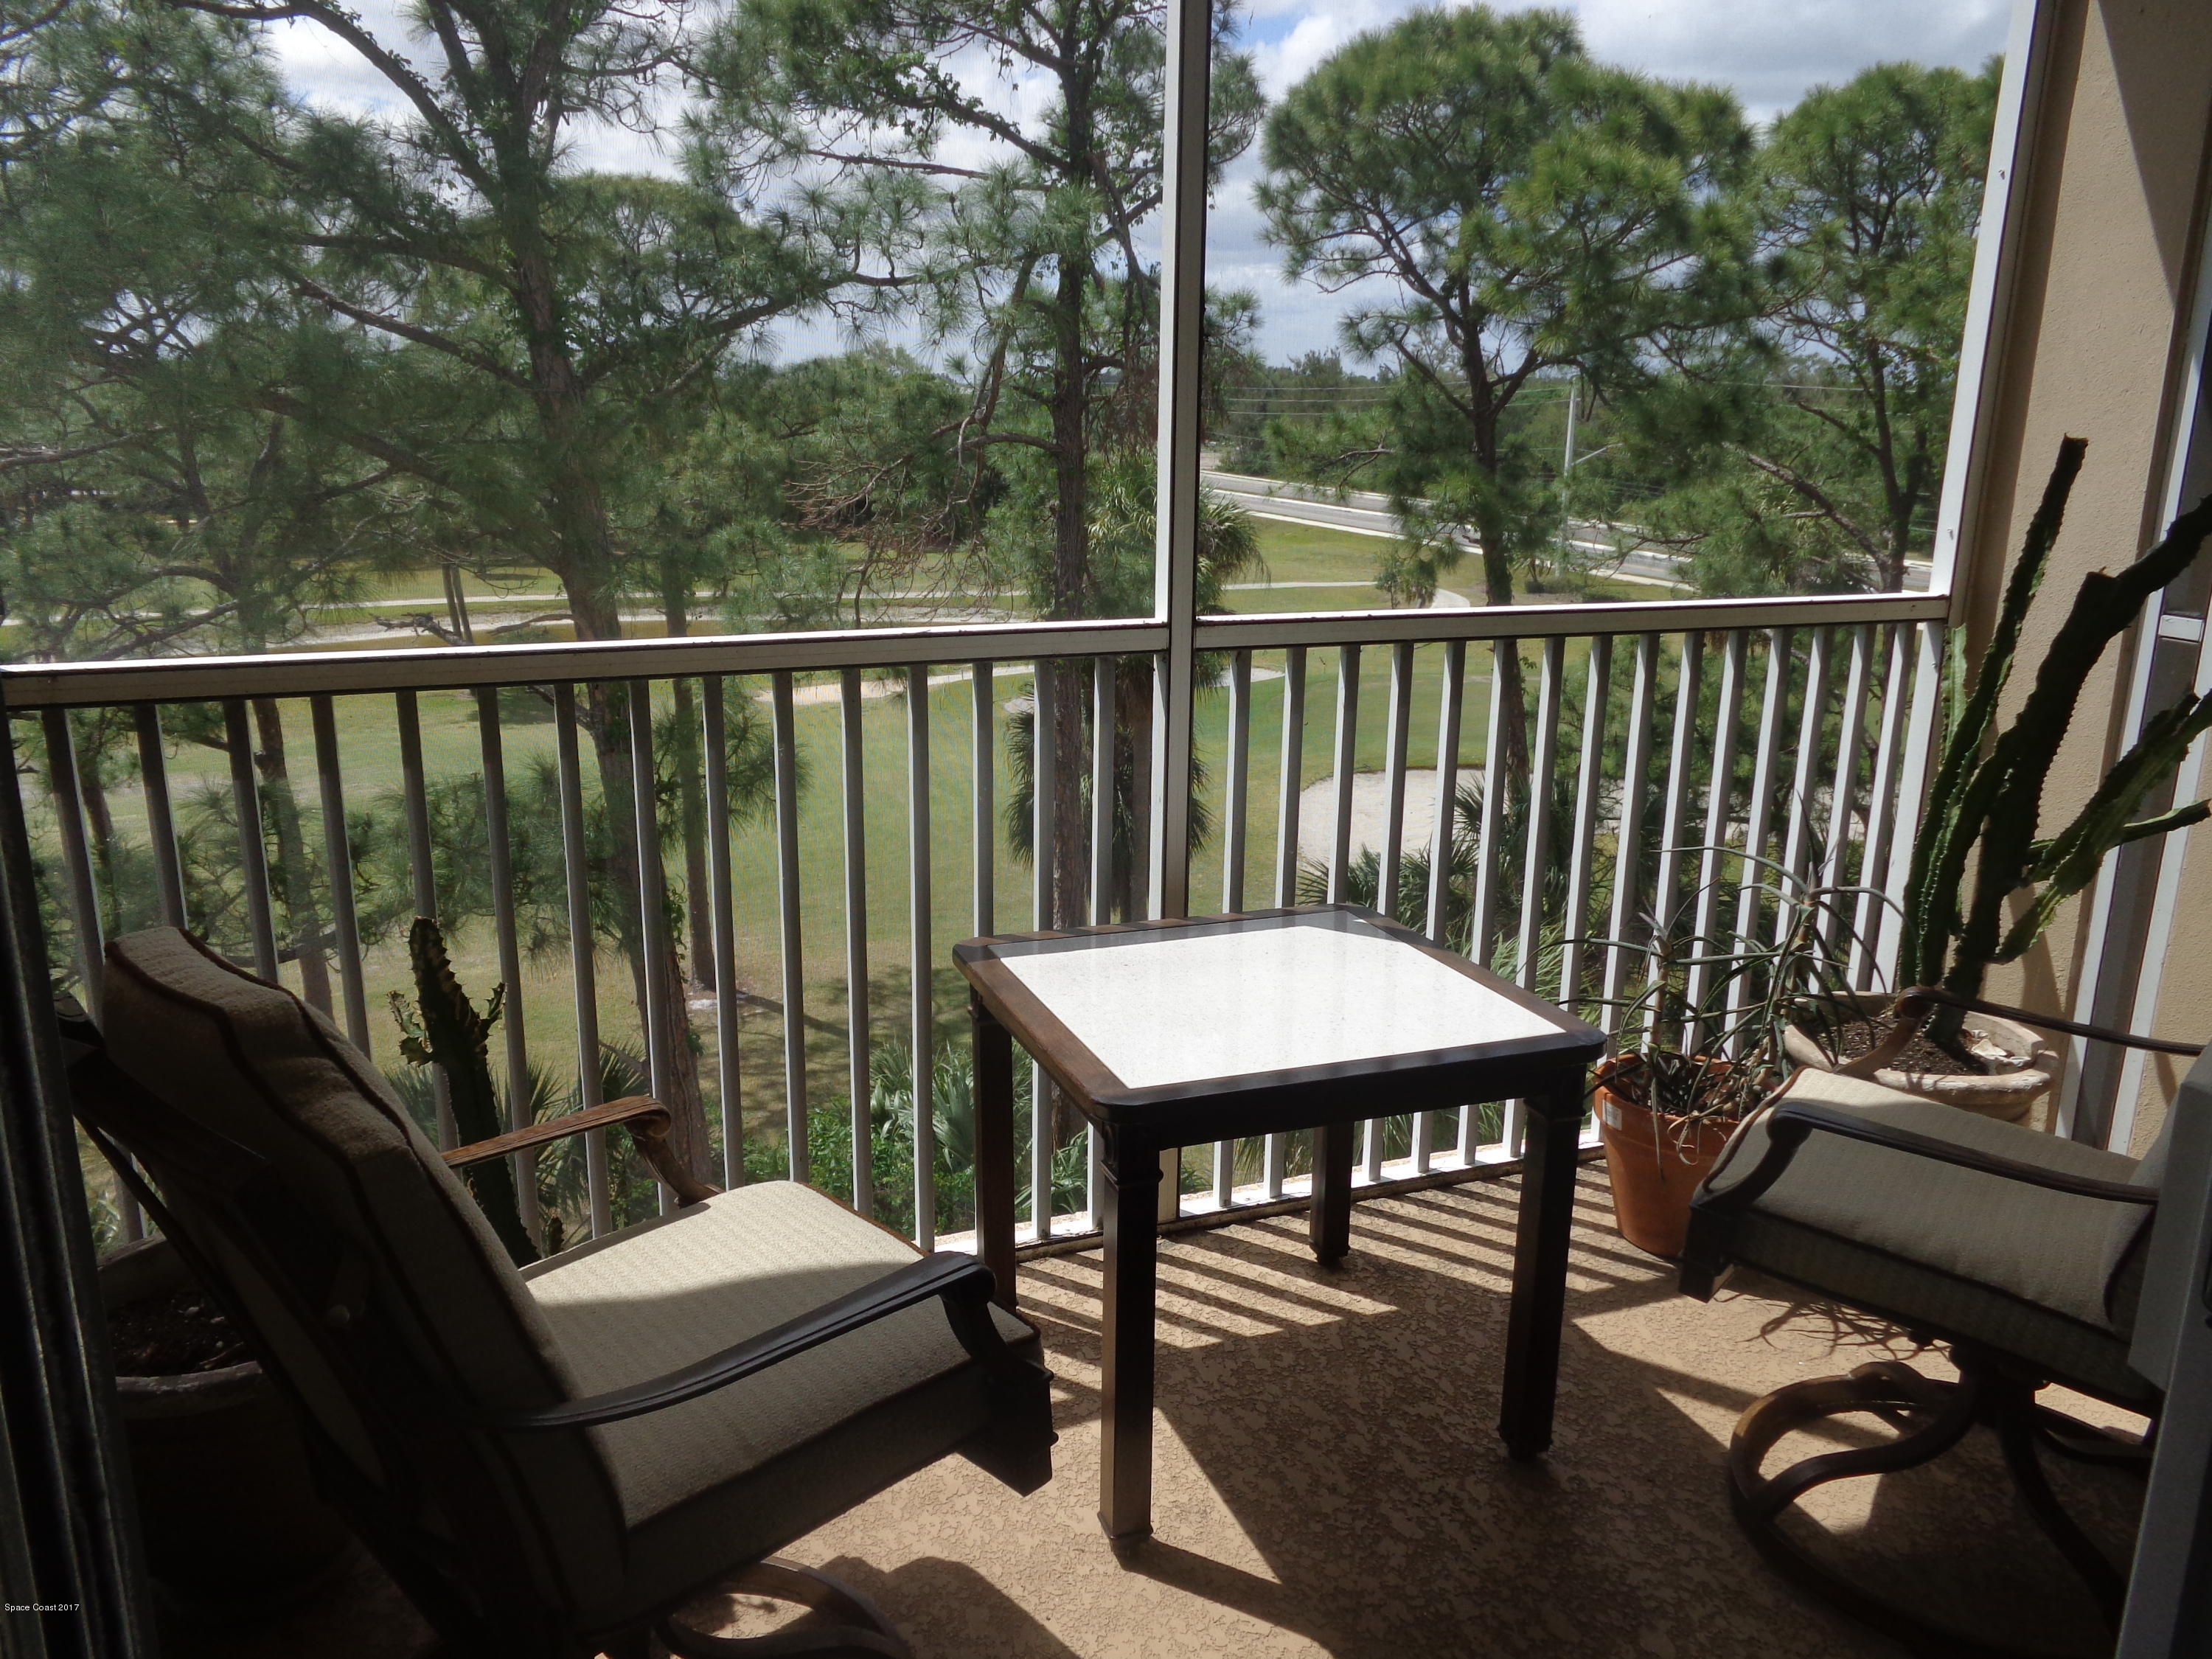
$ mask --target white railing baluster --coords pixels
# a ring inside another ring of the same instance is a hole
[[[1404,840],[1404,812],[1414,647],[1409,641],[1394,646],[1386,714],[1385,791],[1382,844],[1378,853],[1376,909],[1395,920],[1399,905],[1400,871]],[[1381,1181],[1386,1153],[1388,1117],[1376,1117],[1364,1122],[1363,1176],[1370,1182]]]
[[[1517,658],[1518,641],[1505,640],[1493,642],[1491,684],[1487,714],[1476,875],[1468,953],[1471,961],[1495,969],[1496,926],[1502,872],[1505,870],[1504,841],[1506,805],[1513,783],[1508,770],[1508,708],[1506,662]]]
[[[497,690],[482,689],[476,692],[483,783],[486,839],[496,952],[504,994],[501,1023],[506,1073],[508,1130],[527,1128],[532,1121],[524,987],[514,904],[513,856]],[[536,1152],[526,1149],[510,1159],[521,1222],[529,1237],[543,1248],[544,1237],[538,1201]]]
[[[702,781],[707,799],[708,856],[715,1012],[719,1113],[722,1129],[722,1184],[733,1188],[745,1181],[740,1015],[737,980],[734,890],[731,837],[727,721],[725,681],[720,675],[702,678],[701,703],[706,752]]]
[[[1693,913],[1692,943],[1699,957],[1710,956],[1717,945],[1720,876],[1728,843],[1748,640],[1747,631],[1736,629],[1727,636],[1716,709],[1716,729]],[[1692,1010],[1701,1006],[1711,976],[1709,967],[1696,962],[1686,972],[1686,1001]],[[1702,1036],[1702,1022],[1692,1020],[1682,1036],[1686,1052],[1692,1052]]]
[[[1297,905],[1298,894],[1307,659],[1304,648],[1294,647],[1285,651],[1278,807],[1277,865],[1274,903],[1278,908]]]
[[[1425,901],[1425,931],[1434,944],[1448,947],[1449,930],[1449,884],[1454,834],[1465,670],[1465,642],[1455,641],[1444,644],[1436,751],[1436,793],[1430,840],[1429,884]],[[1438,1112],[1419,1113],[1414,1119],[1413,1153],[1415,1174],[1428,1174],[1434,1155]],[[1471,1115],[1473,1109],[1462,1107],[1462,1118]]]
[[[927,665],[911,665],[907,671],[908,762],[911,1025],[915,1226],[914,1243],[925,1252],[934,1249],[937,1225],[935,1182],[933,954],[929,676]]]
[[[575,685],[561,683],[555,690],[557,769],[572,981],[572,1003],[577,1054],[579,1109],[587,1111],[604,1103],[602,1060],[596,991],[595,935],[592,924],[591,869],[584,809]],[[605,1131],[592,1131],[586,1138],[586,1188],[592,1237],[598,1237],[612,1231],[611,1195]]]
[[[865,708],[860,670],[848,666],[840,675],[841,757],[843,830],[846,973],[848,1024],[848,1124],[853,1140],[852,1202],[862,1215],[873,1216],[875,1203],[872,1153],[871,1019],[866,865],[866,779],[863,732]]]
[[[627,681],[626,712],[632,785],[632,824],[636,849],[636,898],[640,924],[638,944],[642,955],[644,1000],[640,1013],[645,1030],[650,1092],[666,1100],[674,1083],[673,1026],[685,1016],[681,1006],[669,1006],[672,995],[680,999],[683,988],[663,976],[671,952],[659,831],[652,681]],[[675,1207],[675,1195],[656,1178],[657,1201],[662,1214]]]
[[[1774,799],[1784,738],[1789,672],[1793,653],[1790,629],[1767,629],[1767,653],[1753,772],[1746,807],[1746,821],[1734,933],[1735,950],[1744,951],[1753,943],[1762,902],[1762,884],[1772,879],[1771,872],[1751,860],[1766,855],[1772,829]],[[1723,1002],[1731,1025],[1753,992],[1747,975],[1738,973],[1729,979]]]
[[[82,1006],[96,1024],[103,1013],[105,932],[84,816],[74,741],[66,709],[50,708],[41,712],[52,804],[62,842]],[[127,1243],[144,1237],[144,1218],[136,1198],[117,1170],[113,1191],[119,1231]]]
[[[1222,907],[1224,913],[1237,913],[1243,910],[1249,834],[1252,653],[1242,649],[1231,654],[1228,683],[1230,696],[1226,744],[1224,817],[1224,877]]]
[[[369,1046],[363,952],[359,932],[358,908],[343,786],[343,768],[331,697],[319,695],[310,699],[311,723],[315,750],[319,793],[340,985],[340,999],[348,1039],[366,1054]],[[167,811],[166,781],[162,788],[164,815]]]
[[[1856,874],[1856,884],[1865,890],[1858,897],[1854,917],[1855,939],[1848,968],[1853,987],[1870,989],[1877,976],[1878,945],[1889,908],[1881,896],[1888,890],[1892,826],[1899,805],[1897,794],[1900,758],[1905,745],[1905,723],[1911,700],[1909,689],[1915,629],[1899,624],[1890,629],[1881,687],[1882,710],[1869,789],[1867,836]]]
[[[96,1024],[102,1017],[105,938],[100,902],[84,818],[76,750],[67,710],[49,708],[41,715],[52,802],[61,840],[82,1004]]]
[[[1565,640],[1548,640],[1545,642],[1528,789],[1529,797],[1524,839],[1516,981],[1533,990],[1538,981],[1544,922],[1543,890],[1547,878],[1554,815],[1551,781],[1557,763],[1565,668]]]
[[[1436,794],[1431,829],[1429,885],[1425,902],[1425,931],[1432,942],[1441,946],[1448,945],[1449,927],[1449,877],[1455,830],[1459,760],[1464,695],[1466,649],[1463,641],[1444,644],[1436,754]]]
[[[188,926],[172,797],[168,782],[165,747],[158,704],[140,704],[133,711],[150,848],[154,860],[161,914],[167,925],[182,928]]]
[[[1386,790],[1383,842],[1380,855],[1376,908],[1386,916],[1397,917],[1403,843],[1407,754],[1415,647],[1407,641],[1394,647],[1388,713],[1385,769]]]
[[[273,984],[281,980],[280,962],[276,941],[254,744],[248,707],[244,700],[232,699],[223,704],[234,809],[237,819],[241,872],[246,902],[250,941],[257,975]],[[419,842],[426,872],[428,861],[427,823],[416,836],[414,801],[420,794],[421,756],[418,733],[413,749],[415,787],[410,797],[410,849]],[[402,732],[403,770],[408,760],[405,729]]]
[[[1571,833],[1567,889],[1558,1001],[1571,1011],[1578,1011],[1582,1000],[1586,938],[1590,926],[1590,894],[1596,866],[1595,835],[1603,783],[1604,744],[1609,704],[1613,639],[1607,635],[1591,639],[1588,651],[1581,741],[1577,771],[1577,793]]]
[[[1860,751],[1863,744],[1869,677],[1875,640],[1871,624],[1852,629],[1843,696],[1822,863],[1814,882],[1828,890],[1839,887],[1850,880],[1850,851],[1856,815],[1856,790]],[[1824,927],[1832,940],[1841,918],[1832,911]]]
[[[971,726],[971,784],[973,933],[978,936],[990,935],[995,929],[995,857],[996,848],[994,665],[989,661],[970,664],[972,704]]]
[[[1909,692],[1901,684],[1893,684],[1892,696],[1910,696],[1911,705],[1901,735],[1896,793],[1897,811],[1917,818],[1941,757],[1947,630],[1941,622],[1924,622],[1901,629],[1909,637],[1911,665]],[[1887,869],[1878,883],[1893,902],[1882,907],[1881,931],[1872,971],[1885,978],[1894,973],[1902,945],[1902,910],[1911,872],[1914,836],[1896,836],[1887,852]],[[2062,1120],[2058,1133],[2069,1133],[2069,1125]]]
[[[1300,818],[1302,801],[1307,656],[1304,647],[1293,646],[1285,650],[1278,796],[1275,907],[1296,906],[1298,900]],[[1267,1199],[1282,1198],[1287,1167],[1288,1141],[1282,1133],[1267,1135],[1263,1144],[1263,1186]]]
[[[788,1168],[793,1181],[811,1180],[808,1091],[805,1032],[805,977],[799,873],[799,789],[793,683],[790,671],[778,671],[770,678],[771,732],[774,762],[781,984],[783,995],[782,1027]]]
[[[1250,652],[1240,651],[1231,653],[1227,680],[1229,694],[1223,787],[1223,912],[1242,912],[1249,816]],[[1233,1141],[1216,1142],[1212,1159],[1212,1181],[1216,1206],[1226,1209],[1234,1199],[1236,1146]]]
[[[1651,912],[1664,927],[1675,908],[1694,785],[1696,725],[1703,680],[1704,635],[1692,633],[1683,636],[1679,654],[1666,789],[1662,803],[1658,854],[1652,889]]]
[[[1103,655],[1093,660],[1091,723],[1090,920],[1094,926],[1110,922],[1112,911],[1114,830],[1115,814],[1116,666],[1114,658]]]
[[[1334,768],[1334,818],[1327,892],[1330,902],[1345,902],[1350,861],[1360,680],[1360,647],[1353,644],[1340,647]]]
[[[407,830],[411,896],[417,917],[438,918],[438,902],[418,702],[416,692],[410,690],[394,693],[395,720],[402,775],[403,803]],[[241,702],[226,708],[231,717],[234,793],[251,792],[251,757],[245,705]],[[442,1065],[429,1066],[436,1128],[441,1147],[449,1150],[459,1143],[452,1109],[450,1080]],[[264,893],[256,934],[264,930],[267,914],[265,866],[260,860],[259,816],[257,805],[254,832],[247,840],[255,860],[248,889]],[[269,947],[272,980],[275,955],[273,941]],[[241,786],[241,754],[246,781]]]
[[[1514,979],[1525,988],[1534,990],[1539,982],[1544,928],[1544,896],[1553,824],[1552,774],[1557,764],[1565,665],[1565,638],[1547,638],[1544,646],[1534,745],[1531,753],[1519,923],[1519,955]],[[1525,1127],[1524,1103],[1517,1099],[1505,1103],[1503,1140],[1510,1156],[1521,1156]]]
[[[1628,941],[1638,928],[1644,856],[1644,833],[1662,637],[1647,633],[1638,639],[1616,825],[1613,887],[1607,925],[1608,937],[1616,941]],[[1617,1031],[1620,1012],[1615,1005],[1622,995],[1631,951],[1626,944],[1617,943],[1606,950],[1601,990],[1600,1023],[1610,1034]]]
[[[1035,931],[1049,931],[1062,919],[1054,915],[1054,844],[1059,757],[1055,730],[1058,665],[1040,658],[1033,674],[1032,810],[1031,817],[1032,927]],[[1051,1085],[1042,1067],[1032,1066],[1030,1175],[1033,1237],[1040,1242],[1051,1238],[1054,1203],[1051,1174],[1054,1125]]]
[[[1483,786],[1468,953],[1471,961],[1495,970],[1496,921],[1502,872],[1507,869],[1503,846],[1505,803],[1511,786],[1507,763],[1507,661],[1517,662],[1518,641],[1508,639],[1493,641],[1483,767]],[[1480,1107],[1472,1105],[1462,1108],[1456,1152],[1463,1165],[1475,1163],[1481,1150]]]
[[[1827,697],[1830,684],[1832,640],[1829,629],[1815,629],[1809,635],[1797,745],[1789,798],[1781,862],[1792,878],[1804,879],[1811,872],[1814,803],[1814,792],[1821,772]],[[1781,926],[1782,914],[1778,906],[1777,927]]]

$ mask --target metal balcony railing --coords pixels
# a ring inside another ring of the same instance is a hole
[[[378,1005],[410,988],[395,919],[419,912],[447,921],[467,988],[509,988],[496,1044],[511,1119],[599,1100],[610,1048],[635,1049],[644,1084],[666,1098],[696,1090],[726,1180],[768,1170],[833,1181],[927,1249],[964,1231],[964,1022],[946,947],[961,935],[1144,915],[1162,891],[1148,813],[1192,823],[1189,911],[1360,898],[1601,1021],[1624,987],[1638,918],[1697,894],[1701,924],[1754,936],[1771,921],[1725,881],[1747,853],[1826,884],[1888,887],[1927,755],[1945,598],[1893,595],[1198,618],[1187,647],[1152,619],[14,667],[1,672],[58,966],[97,1014],[103,939],[161,921],[186,927],[323,1006],[356,1042],[391,1061],[396,1038]],[[1521,1123],[1513,1108],[1393,1116],[1378,1099],[1356,1177],[1365,1187],[1474,1170],[1516,1157]],[[1162,1202],[1193,1216],[1296,1198],[1305,1188],[1299,1137],[1188,1150]],[[1097,1167],[1036,1078],[1029,1134],[1027,1236],[1033,1247],[1091,1230]],[[595,1139],[567,1201],[527,1218],[574,1243],[652,1201],[640,1174]],[[1180,648],[1201,665],[1183,798],[1157,786],[1155,661]],[[1529,787],[1508,788],[1507,687],[1526,682]],[[1881,975],[1881,905],[1865,899],[1850,969],[1862,985]],[[433,1088],[424,1120],[450,1140],[454,1126]],[[141,1220],[117,1190],[113,1225],[135,1237]],[[1380,823],[1362,835],[1361,774]],[[533,1198],[550,1176],[520,1170]]]

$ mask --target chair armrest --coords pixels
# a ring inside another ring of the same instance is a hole
[[[650,1096],[634,1096],[545,1121],[514,1132],[447,1151],[442,1155],[449,1166],[458,1170],[507,1157],[523,1151],[617,1124],[627,1124],[639,1152],[657,1176],[686,1205],[714,1196],[720,1189],[698,1180],[682,1163],[665,1138],[672,1119],[667,1107]]]
[[[1700,1197],[1700,1207],[1724,1212],[1747,1208],[1771,1188],[1814,1132],[1832,1133],[2011,1181],[2068,1194],[2152,1206],[2160,1200],[2159,1188],[2079,1176],[2000,1156],[1920,1133],[1873,1122],[1835,1108],[1814,1103],[1785,1101],[1772,1109],[1767,1121],[1768,1150],[1742,1181]]]
[[[1899,994],[1895,1008],[1899,1018],[1909,1020],[1918,1017],[1929,1005],[1943,1005],[2014,1020],[2032,1026],[2130,1048],[2193,1057],[2203,1054],[2204,1045],[2162,1039],[2078,1022],[2006,1005],[1960,996],[1936,987],[1917,987]]]
[[[957,1253],[935,1253],[800,1316],[665,1376],[588,1398],[525,1413],[462,1413],[474,1425],[500,1432],[518,1433],[580,1428],[625,1420],[691,1401],[763,1371],[823,1344],[918,1304],[941,1298],[955,1334],[971,1358],[1000,1374],[1024,1375],[1037,1369],[1012,1352],[990,1317],[994,1277],[977,1259]]]

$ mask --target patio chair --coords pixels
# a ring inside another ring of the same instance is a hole
[[[905,1653],[878,1613],[857,1595],[771,1556],[785,1544],[951,1452],[961,1452],[1020,1492],[1050,1476],[1048,1381],[1032,1328],[992,1304],[992,1276],[969,1256],[930,1255],[809,1187],[777,1181],[720,1193],[693,1180],[664,1151],[667,1110],[648,1097],[625,1099],[440,1156],[374,1066],[301,1000],[233,966],[181,931],[161,927],[110,945],[101,1026],[70,1070],[81,1120],[143,1200],[298,1406],[326,1491],[441,1635],[462,1652],[517,1659],[643,1659],[655,1637],[682,1656]],[[669,1213],[517,1271],[453,1170],[615,1123],[627,1128],[683,1204]],[[738,1643],[677,1626],[672,1610],[745,1568],[738,1587],[807,1604],[814,1629]]]
[[[2118,1628],[2125,1578],[2057,1501],[2039,1458],[2041,1452],[2147,1468],[2147,1449],[2038,1404],[2036,1394],[2051,1382],[2155,1419],[2162,1395],[2129,1365],[2130,1340],[2172,1126],[2184,1113],[2212,1110],[2212,1056],[2192,1068],[2156,1145],[2140,1160],[1831,1073],[1802,1069],[1733,1139],[1694,1199],[1680,1285],[1702,1301],[1731,1267],[1745,1267],[1946,1346],[1959,1381],[1936,1382],[1893,1360],[1860,1366],[1847,1376],[1791,1383],[1752,1404],[1737,1423],[1727,1462],[1732,1510],[1758,1549],[1784,1576],[1919,1651],[1995,1653],[1832,1572],[1780,1528],[1787,1510],[1813,1488],[1840,1478],[1910,1469],[1942,1455],[1978,1424],[1992,1428],[2027,1510],[2084,1583],[2107,1624]],[[1765,1457],[1787,1433],[1847,1413],[1871,1413],[1901,1427],[1900,1436],[1876,1447],[1826,1452],[1763,1476]],[[2032,1024],[2162,1052],[2197,1054],[2198,1048],[2081,1025],[1993,1004],[1964,1005]],[[1961,1000],[1942,994],[1914,993],[1926,1002]]]

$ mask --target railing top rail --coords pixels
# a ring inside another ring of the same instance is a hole
[[[1715,631],[1746,628],[1825,626],[1942,620],[1948,615],[1947,596],[1893,592],[1798,597],[1640,601],[1432,610],[1370,610],[1286,615],[1262,614],[1214,615],[1198,618],[1198,648],[1206,651],[1304,646],[1518,639]]]
[[[368,651],[289,652],[253,656],[175,657],[120,661],[9,665],[0,669],[0,694],[9,708],[208,701],[240,696],[287,696],[813,670],[1153,652],[1164,647],[1167,629],[1149,617],[1121,620],[1003,623]]]
[[[725,674],[1153,653],[1166,647],[1167,626],[1151,617],[1100,621],[991,623],[541,644],[173,658],[0,666],[0,696],[11,709],[199,701]],[[1201,617],[1197,643],[1204,650],[1651,633],[1943,620],[1947,595],[1887,593],[1778,599],[1705,599]]]

